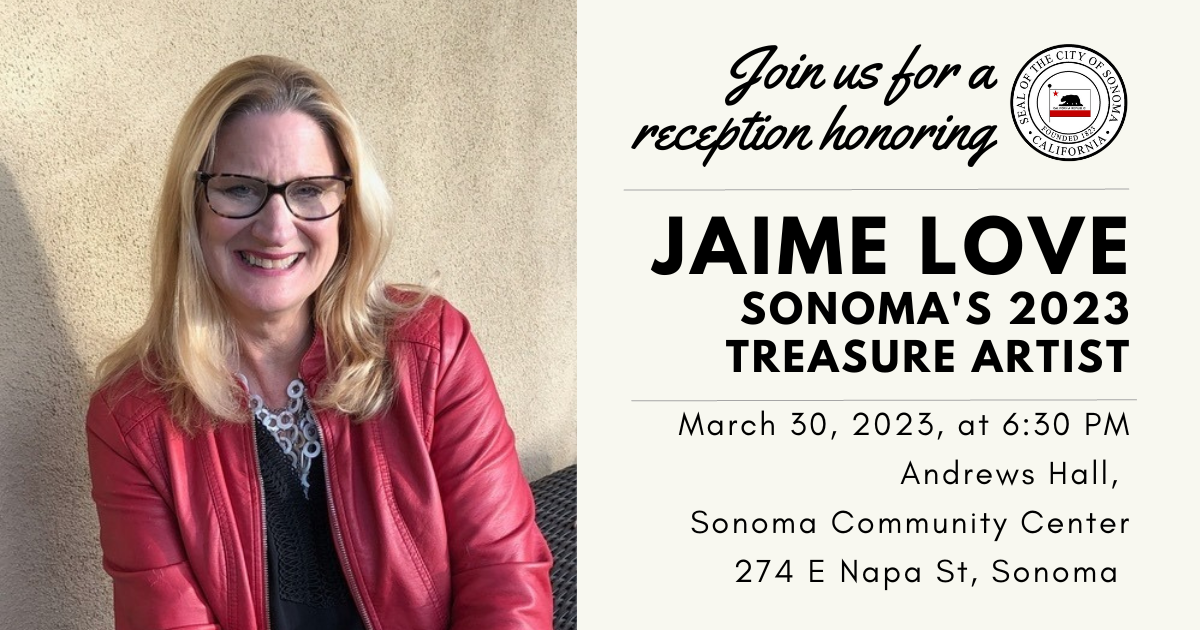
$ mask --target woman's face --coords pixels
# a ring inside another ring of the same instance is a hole
[[[225,218],[213,212],[201,193],[199,229],[204,260],[209,273],[236,321],[251,328],[272,321],[283,322],[298,318],[308,322],[308,301],[327,276],[338,252],[340,213],[318,221],[304,221],[291,214],[281,194],[271,194],[262,210],[249,218]],[[317,123],[305,113],[291,112],[244,115],[227,122],[218,133],[211,173],[248,175],[277,185],[301,178],[342,174],[337,149]]]

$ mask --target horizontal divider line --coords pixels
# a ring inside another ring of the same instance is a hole
[[[918,399],[911,398],[907,399],[632,399],[631,402],[1136,402],[1137,398],[972,398],[950,399]]]
[[[970,192],[989,191],[1129,191],[1129,188],[660,188],[625,188],[623,192],[894,192],[917,191],[966,191]]]

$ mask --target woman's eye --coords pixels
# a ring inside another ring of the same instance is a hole
[[[303,185],[294,187],[291,192],[291,196],[298,199],[306,199],[318,197],[324,192],[319,186],[313,185]]]
[[[234,185],[222,188],[218,191],[223,195],[233,198],[242,199],[253,197],[255,193],[252,187],[245,185]]]

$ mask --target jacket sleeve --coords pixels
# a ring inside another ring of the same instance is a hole
[[[104,569],[112,578],[115,627],[119,630],[152,630],[165,629],[220,630],[198,586],[184,553],[174,512],[163,495],[166,479],[153,473],[153,464],[132,449],[101,391],[93,396],[87,418],[87,439],[93,498],[97,506]]]
[[[551,555],[535,521],[535,510],[529,486],[521,471],[511,431],[485,360],[464,316],[449,305],[442,306],[441,353],[435,401],[431,453],[445,512],[451,567],[451,627],[456,630],[550,629],[551,625],[552,599],[549,582]]]

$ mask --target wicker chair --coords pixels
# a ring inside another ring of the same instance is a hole
[[[534,481],[531,485],[537,511],[536,520],[547,541],[555,560],[550,576],[554,599],[554,630],[576,630],[576,545],[577,539],[576,522],[577,518],[576,499],[576,464]]]

